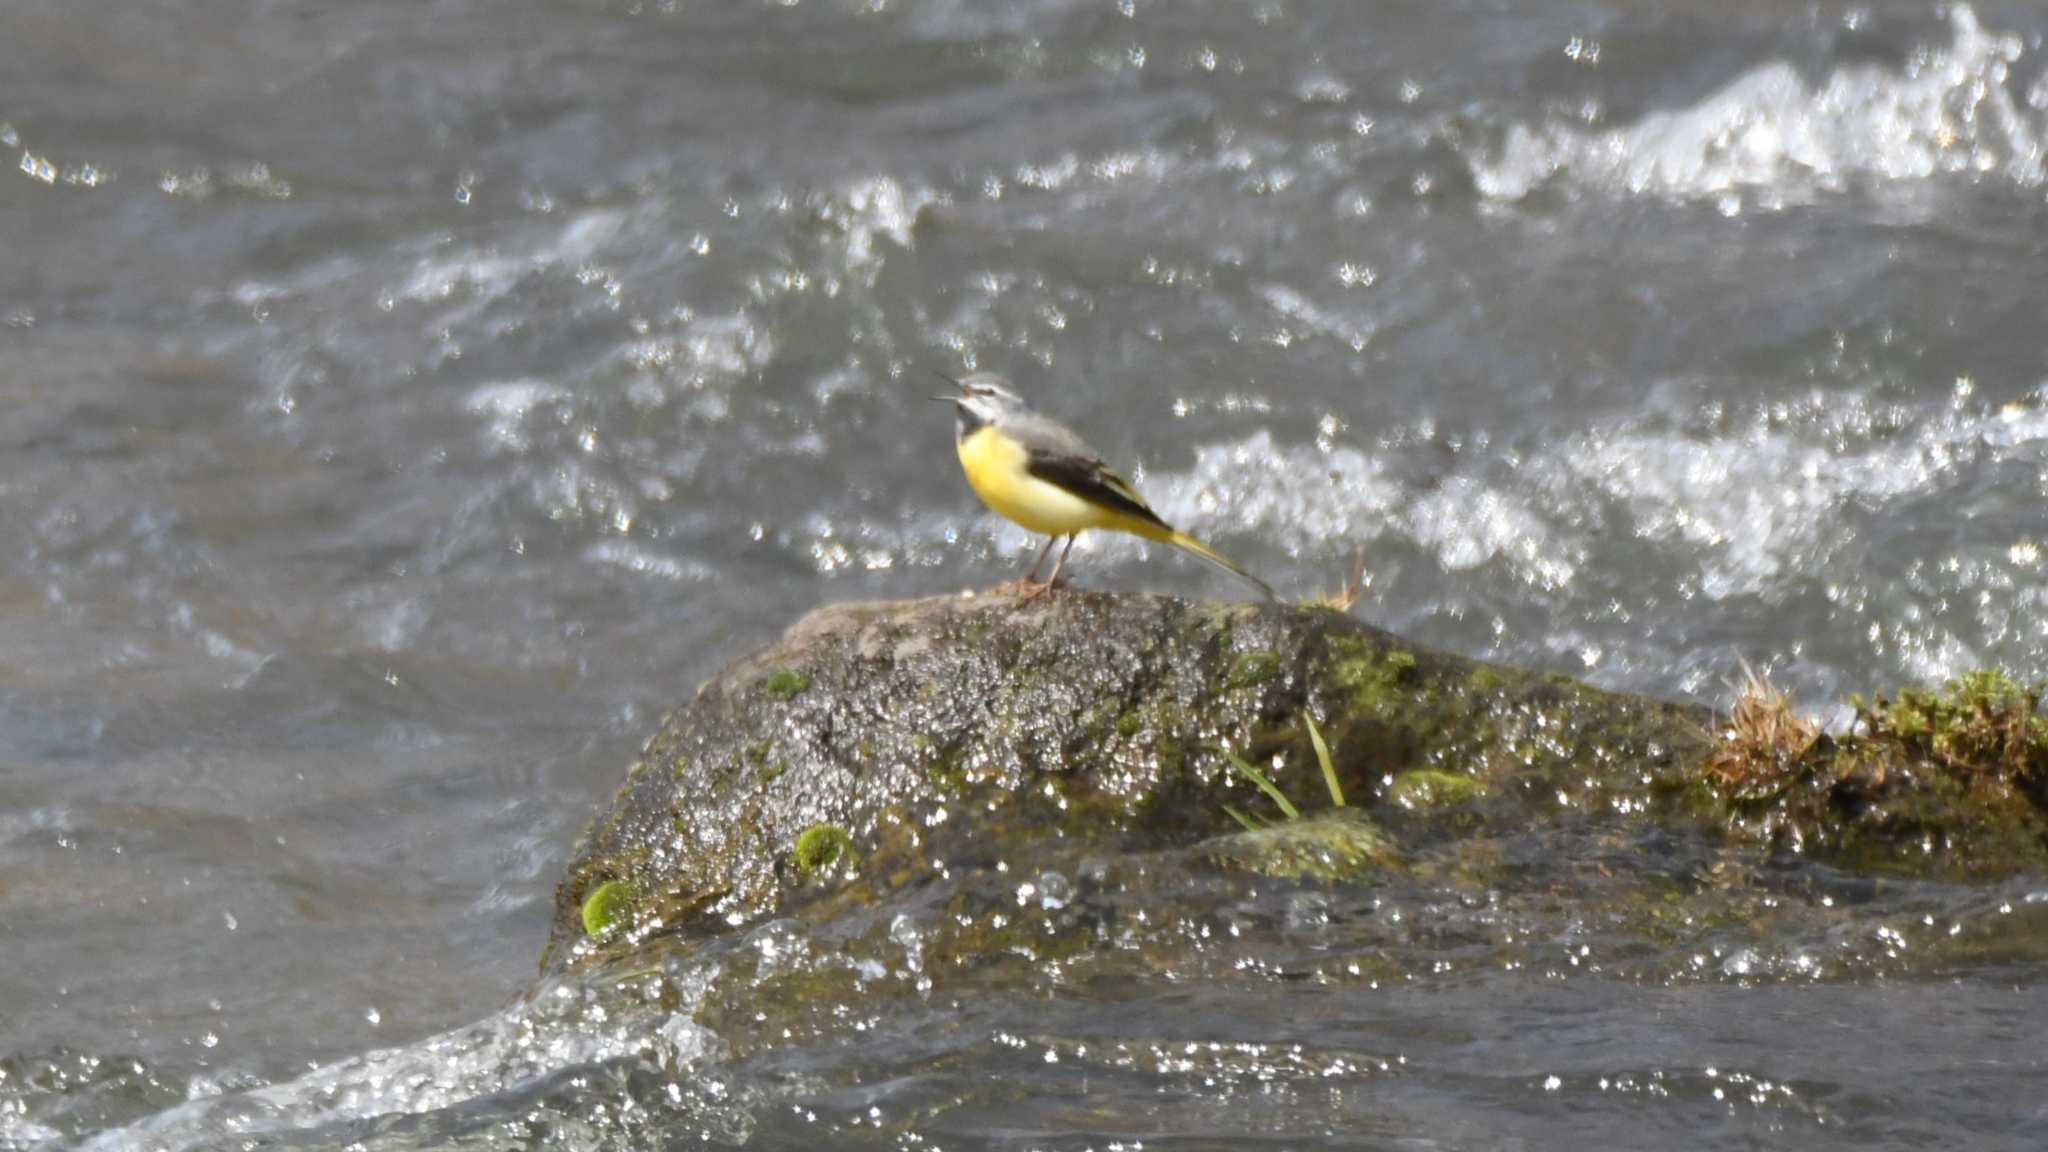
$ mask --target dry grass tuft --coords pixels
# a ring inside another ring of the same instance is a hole
[[[1788,784],[1802,758],[1820,737],[1819,727],[1796,711],[1789,695],[1745,662],[1736,700],[1716,749],[1705,768],[1705,775],[1718,787],[1738,797],[1757,797],[1775,793]]]
[[[1313,599],[1308,603],[1312,606],[1326,607],[1341,614],[1349,613],[1370,587],[1371,580],[1365,566],[1365,551],[1361,548],[1355,555],[1351,573],[1335,593]]]

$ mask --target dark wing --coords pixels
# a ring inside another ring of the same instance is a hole
[[[1034,477],[1061,488],[1093,503],[1107,507],[1170,532],[1172,527],[1151,510],[1132,485],[1114,470],[1094,456],[1076,454],[1048,446],[1034,444],[1029,447],[1026,464],[1027,472]]]

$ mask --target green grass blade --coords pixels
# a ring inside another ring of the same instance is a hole
[[[1221,809],[1230,816],[1248,832],[1256,832],[1260,830],[1261,826],[1255,823],[1249,816],[1230,805],[1224,804]]]
[[[1281,810],[1288,820],[1296,820],[1300,818],[1299,813],[1281,791],[1261,772],[1234,753],[1229,753],[1228,757],[1230,762],[1237,771],[1269,796]]]
[[[1346,805],[1330,751],[1312,715],[1304,711],[1304,715],[1316,756],[1334,806],[1340,808]]]

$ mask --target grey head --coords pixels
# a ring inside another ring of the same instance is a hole
[[[977,372],[958,379],[943,377],[958,388],[958,394],[934,398],[953,402],[956,407],[956,431],[958,436],[964,438],[983,426],[993,423],[1010,423],[1030,413],[1024,400],[1010,388],[1008,381],[993,373]]]

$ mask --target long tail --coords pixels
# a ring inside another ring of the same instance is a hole
[[[1267,601],[1277,601],[1278,597],[1270,586],[1235,563],[1188,534],[1174,529],[1169,534],[1156,538],[1186,551],[1235,576],[1256,588]]]

